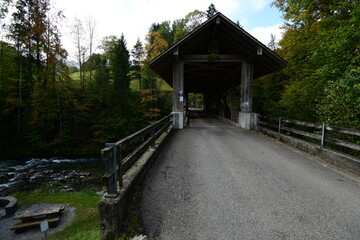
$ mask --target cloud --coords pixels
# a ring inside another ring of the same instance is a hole
[[[258,11],[264,8],[269,4],[269,0],[183,0],[181,1],[167,0],[71,0],[57,0],[54,4],[58,10],[63,10],[67,20],[62,29],[63,37],[62,39],[64,47],[68,50],[72,59],[75,51],[71,38],[70,31],[70,27],[74,18],[77,17],[84,20],[90,16],[97,20],[97,34],[99,43],[104,36],[113,35],[119,36],[123,33],[128,44],[128,49],[132,48],[139,37],[143,41],[151,24],[168,20],[172,21],[183,17],[188,13],[196,9],[205,11],[212,2],[217,9],[227,16],[238,16],[234,21],[239,20],[242,25],[246,25],[248,21],[248,16],[251,12]]]
[[[277,43],[282,38],[282,34],[283,30],[280,27],[283,25],[281,24],[276,24],[276,25],[265,27],[257,27],[250,30],[248,32],[257,39],[265,45],[268,45],[271,39],[271,34],[275,35],[275,39]]]
[[[252,1],[248,1],[248,2],[252,8],[252,9],[257,11],[261,10],[267,6],[269,5],[269,1],[263,0],[250,0]]]

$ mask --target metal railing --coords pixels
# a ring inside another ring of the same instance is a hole
[[[279,133],[291,133],[305,137],[313,139],[318,140],[320,145],[323,146],[327,143],[351,149],[351,150],[360,151],[360,145],[356,143],[343,140],[334,137],[330,137],[329,133],[345,134],[354,138],[360,137],[360,130],[353,129],[334,126],[331,126],[327,124],[320,124],[302,121],[287,119],[280,117],[260,116],[259,122],[260,127],[264,127],[278,132]],[[312,129],[314,131],[306,131],[305,128]],[[294,127],[291,127],[288,125],[292,125]],[[288,126],[284,126],[287,124]]]
[[[160,120],[114,143],[106,143],[104,148],[101,151],[101,159],[105,161],[106,167],[106,173],[103,177],[103,181],[107,188],[107,191],[104,197],[116,197],[119,195],[119,191],[123,186],[123,174],[146,152],[149,147],[155,147],[155,141],[169,126],[172,122],[172,115],[168,115]]]

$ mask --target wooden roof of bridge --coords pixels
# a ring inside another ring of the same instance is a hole
[[[179,41],[150,62],[150,67],[171,86],[173,85],[173,64],[176,59],[184,60],[184,90],[188,92],[204,92],[210,89],[226,89],[240,84],[241,62],[245,61],[253,64],[254,68],[254,78],[258,78],[286,67],[288,63],[267,47],[221,13],[218,13],[202,24]],[[209,59],[209,54],[214,48],[214,44],[217,53],[215,59]],[[260,47],[263,53],[259,56],[257,52]]]

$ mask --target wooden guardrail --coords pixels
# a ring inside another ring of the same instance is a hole
[[[287,119],[281,117],[259,116],[259,122],[260,127],[264,127],[268,129],[276,131],[279,133],[291,133],[305,137],[317,140],[320,145],[323,146],[327,143],[348,148],[349,149],[357,151],[360,151],[360,145],[356,143],[343,140],[333,137],[328,136],[332,133],[345,134],[354,138],[360,137],[360,130],[353,129],[334,126],[331,126],[327,124],[320,124],[302,121]],[[311,131],[306,131],[306,128],[313,130]],[[289,126],[292,125],[293,127]]]
[[[106,173],[103,177],[104,185],[108,188],[105,197],[117,197],[119,193],[119,188],[123,188],[123,175],[145,152],[149,147],[154,146],[156,140],[169,126],[172,122],[172,115],[168,115],[160,120],[114,143],[106,143],[104,148],[101,151],[101,159],[105,161],[106,167]]]

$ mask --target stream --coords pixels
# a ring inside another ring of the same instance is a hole
[[[50,158],[51,159],[33,158],[32,159],[22,160],[4,160],[0,161],[0,196],[5,196],[20,191],[24,191],[34,189],[44,184],[63,186],[63,191],[75,191],[74,186],[80,186],[86,179],[91,178],[94,172],[98,174],[98,176],[104,167],[104,163],[100,159],[94,158],[72,159]]]

